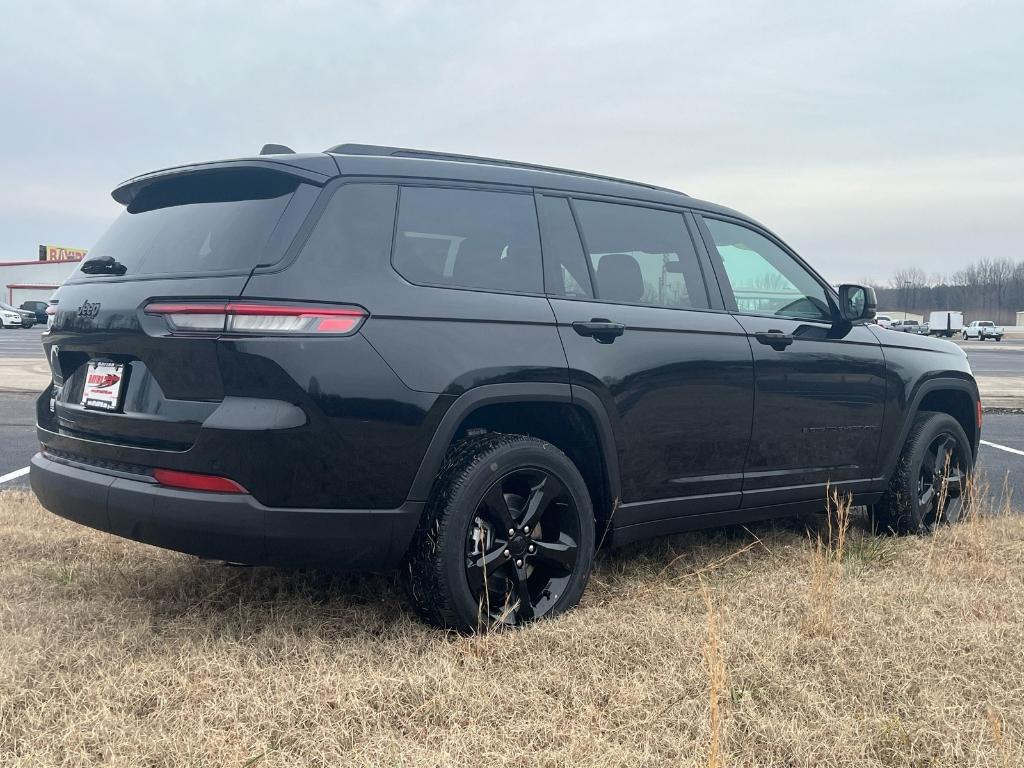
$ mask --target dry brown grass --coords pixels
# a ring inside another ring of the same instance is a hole
[[[823,519],[809,533],[796,522],[698,534],[602,557],[580,610],[526,630],[468,638],[445,635],[421,626],[403,610],[394,577],[342,578],[215,566],[93,532],[48,515],[25,493],[0,494],[0,766],[248,766],[435,765],[1016,766],[1024,763],[1024,519],[1012,516],[979,517],[930,539],[874,538],[854,514],[838,557]],[[828,551],[829,632],[807,631],[814,609],[817,528]]]

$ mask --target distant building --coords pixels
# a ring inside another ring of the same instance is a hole
[[[1020,327],[1024,327],[1024,311],[1020,311],[1016,313],[1015,326]]]
[[[52,294],[78,267],[86,252],[84,250],[50,245],[39,245],[39,259],[30,261],[0,262],[0,286],[3,292],[0,300],[16,306],[27,300],[48,300]]]

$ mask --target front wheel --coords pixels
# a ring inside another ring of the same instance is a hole
[[[430,624],[463,632],[518,625],[562,613],[577,604],[588,581],[595,549],[595,526],[589,491],[578,469],[564,453],[542,440],[522,435],[490,434],[463,439],[450,450],[424,512],[424,519],[409,554],[405,576],[408,593],[416,612]]]
[[[915,417],[887,490],[882,499],[869,510],[876,530],[888,530],[900,534],[931,532],[938,524],[955,523],[962,518],[974,460],[972,448],[963,428],[953,417],[945,413],[921,412]]]

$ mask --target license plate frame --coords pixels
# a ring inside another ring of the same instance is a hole
[[[90,360],[87,365],[86,373],[80,402],[81,406],[87,409],[111,413],[120,412],[122,408],[125,388],[126,370],[125,364],[107,360]]]

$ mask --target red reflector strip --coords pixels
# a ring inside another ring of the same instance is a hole
[[[237,494],[248,493],[245,488],[233,480],[222,477],[197,473],[184,472],[166,469],[153,469],[153,476],[160,485],[191,490]]]

